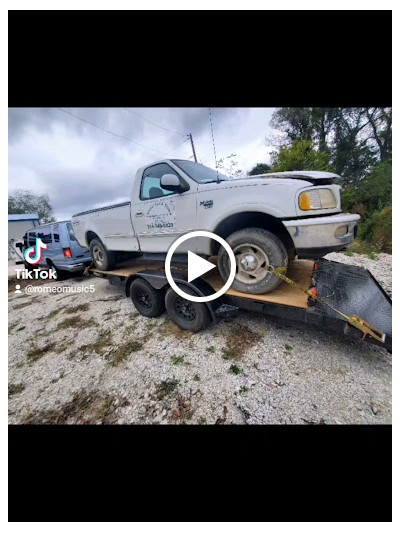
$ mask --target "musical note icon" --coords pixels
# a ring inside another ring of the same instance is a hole
[[[24,253],[24,258],[26,262],[33,265],[37,264],[41,261],[42,257],[42,249],[48,249],[48,245],[43,243],[43,242],[40,238],[36,238],[36,245],[26,249]]]

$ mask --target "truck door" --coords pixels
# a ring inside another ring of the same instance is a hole
[[[179,193],[163,189],[160,182],[163,174],[175,174],[180,180],[184,179],[167,163],[159,163],[148,167],[144,171],[141,179],[140,188],[136,188],[137,194],[132,200],[132,223],[138,238],[141,250],[145,252],[165,253],[171,244],[180,236],[196,229],[196,201],[197,185],[191,180],[184,180],[190,189],[185,192]]]

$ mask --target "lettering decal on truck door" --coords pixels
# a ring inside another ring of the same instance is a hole
[[[174,228],[176,224],[175,215],[175,202],[171,199],[161,199],[157,200],[150,205],[145,214],[146,221],[146,225],[148,230],[159,229],[167,229]]]

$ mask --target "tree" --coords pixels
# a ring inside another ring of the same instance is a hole
[[[363,179],[367,176],[371,168],[380,162],[390,159],[392,154],[392,136],[391,132],[392,116],[392,108],[306,108],[279,108],[275,111],[271,120],[272,127],[279,131],[280,135],[267,141],[275,147],[284,145],[291,146],[293,142],[305,140],[312,141],[320,152],[326,152],[329,156],[333,170],[344,178],[344,184],[350,184]]]
[[[56,220],[53,215],[53,211],[49,201],[49,196],[46,194],[36,195],[30,191],[18,189],[8,197],[8,214],[37,213],[42,223],[46,223],[55,222]]]
[[[313,170],[330,171],[329,154],[325,152],[318,151],[315,146],[314,142],[310,140],[297,140],[292,143],[291,146],[281,146],[279,151],[272,152],[272,166],[273,172],[278,172],[296,170]]]
[[[224,174],[233,179],[237,179],[243,177],[243,171],[237,168],[239,163],[232,158],[236,157],[236,154],[232,154],[224,158],[222,158],[217,161],[217,169],[220,169]]]
[[[248,173],[249,176],[264,174],[271,172],[271,167],[269,164],[263,163],[257,163]]]

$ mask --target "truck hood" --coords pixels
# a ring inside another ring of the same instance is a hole
[[[334,173],[329,172],[317,171],[288,171],[286,172],[280,172],[263,174],[252,176],[246,179],[262,178],[265,179],[275,178],[282,179],[297,179],[306,181],[310,182],[315,185],[317,184],[321,185],[326,184],[330,184],[338,182],[341,178],[340,176]]]

